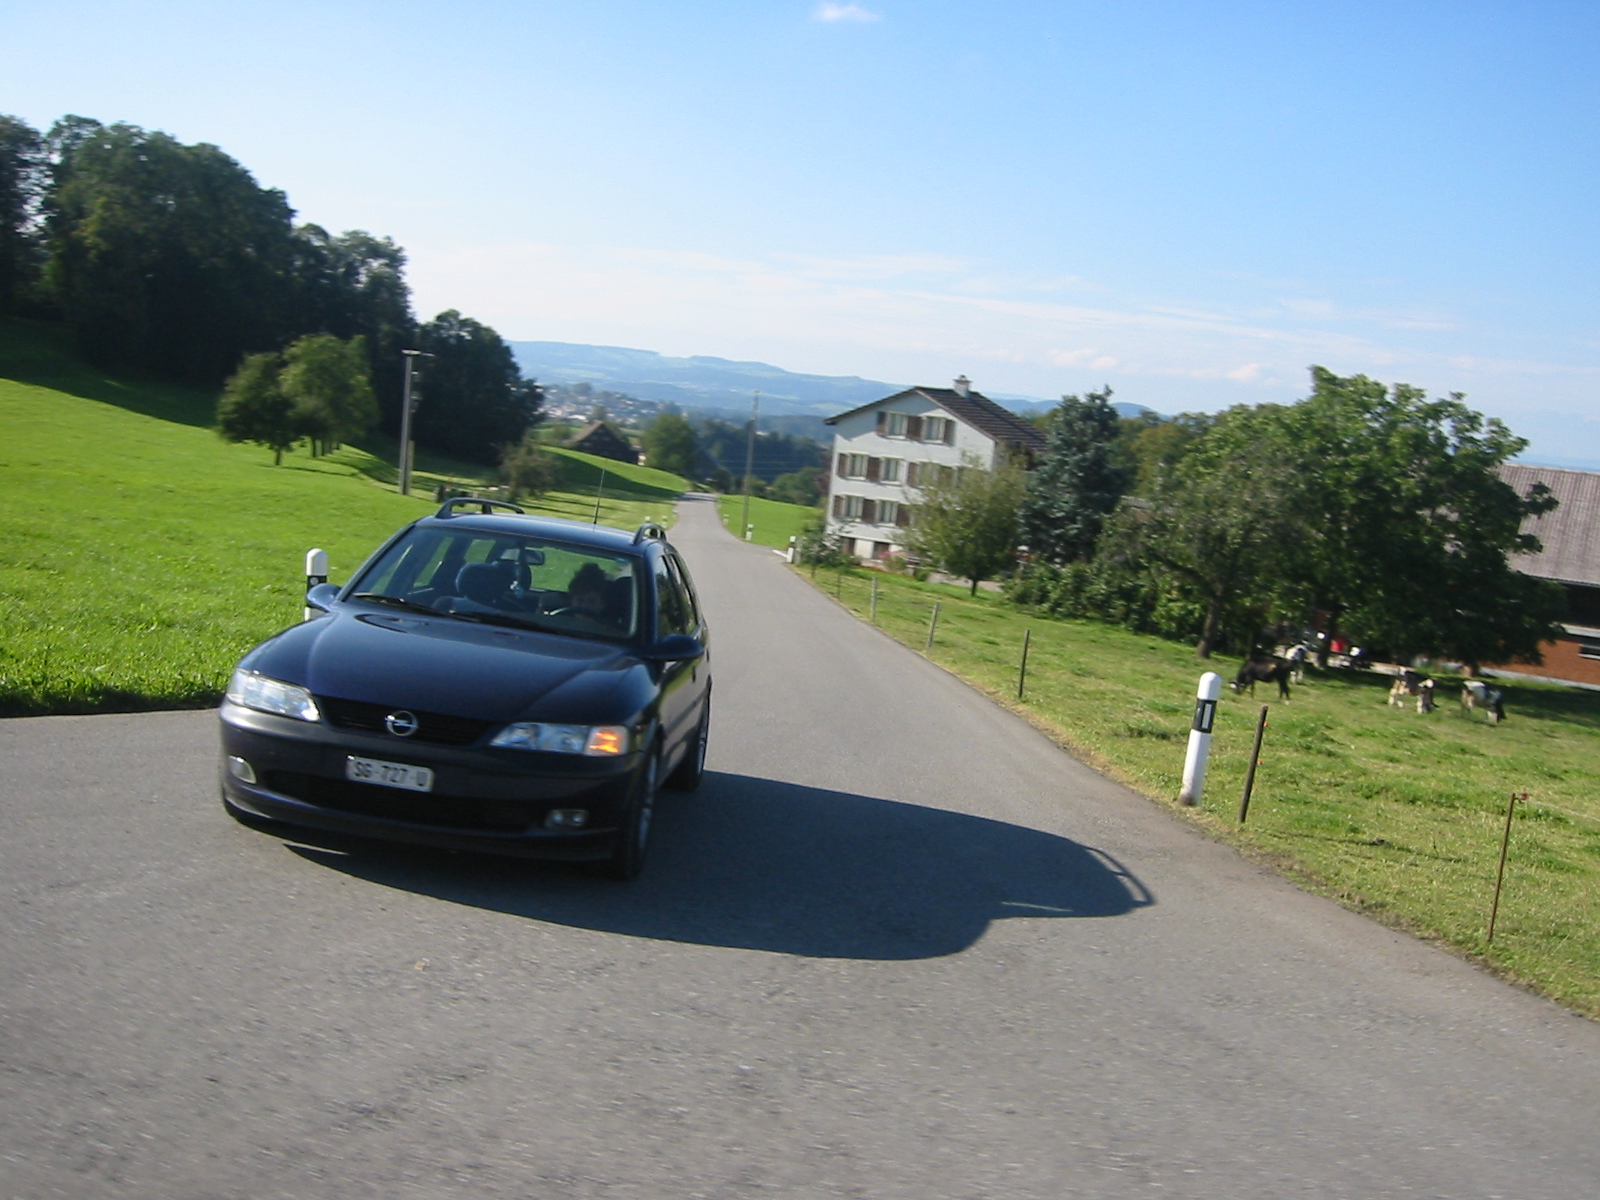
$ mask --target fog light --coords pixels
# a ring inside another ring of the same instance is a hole
[[[241,757],[228,755],[227,762],[229,773],[245,783],[254,784],[258,781],[251,765]]]
[[[576,829],[584,827],[588,820],[588,812],[584,809],[553,809],[548,814],[545,821],[546,828],[553,829]]]

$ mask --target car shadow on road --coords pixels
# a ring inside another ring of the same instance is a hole
[[[294,839],[288,847],[306,859],[376,884],[536,920],[639,937],[822,957],[909,960],[957,953],[973,944],[994,920],[1008,918],[1091,918],[1121,916],[1154,902],[1149,890],[1109,855],[1058,836],[999,821],[910,804],[743,775],[710,773],[694,795],[663,794],[646,871],[631,884],[608,882],[579,869],[311,835]]]

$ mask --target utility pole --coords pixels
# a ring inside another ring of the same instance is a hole
[[[434,355],[414,349],[405,349],[401,351],[405,358],[405,366],[399,454],[399,493],[409,496],[411,477],[411,455],[410,444],[412,409],[413,369],[417,357],[433,357]]]
[[[749,516],[751,493],[751,478],[753,467],[753,457],[759,408],[759,389],[753,393],[749,433],[747,439],[747,451],[744,472],[742,518],[739,536],[742,541],[747,537],[749,530]]]

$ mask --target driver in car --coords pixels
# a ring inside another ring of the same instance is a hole
[[[575,573],[568,586],[568,604],[554,614],[578,618],[580,624],[592,627],[598,632],[615,633],[616,622],[608,611],[607,598],[607,579],[599,566],[593,562],[582,565]]]

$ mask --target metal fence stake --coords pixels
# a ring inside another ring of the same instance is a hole
[[[1516,793],[1512,793],[1508,804],[1502,841],[1502,845],[1486,940],[1492,942],[1495,930],[1498,910],[1508,852],[1509,838],[1515,806],[1520,796]],[[1527,792],[1520,794],[1522,800],[1527,801]]]
[[[1261,748],[1270,706],[1263,704],[1259,715],[1251,758],[1248,767],[1242,795],[1238,820],[1242,824],[1246,821],[1257,767],[1259,763]]]
[[[928,633],[925,646],[925,654],[930,653],[934,642],[941,602],[935,601],[933,606]]]
[[[1031,638],[1031,629],[1025,629],[1024,640],[1022,648],[1017,690],[1017,697],[1020,702],[1024,697],[1028,655]]]

